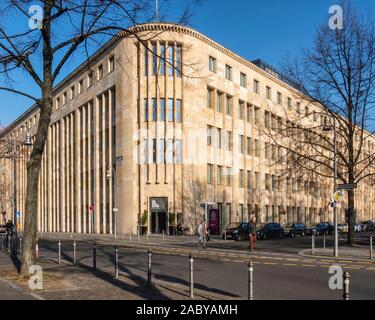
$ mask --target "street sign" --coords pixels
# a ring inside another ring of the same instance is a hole
[[[338,185],[337,188],[339,190],[352,190],[357,188],[357,184],[340,184],[342,185]]]
[[[113,208],[113,212],[118,212],[118,208]]]
[[[21,212],[17,211],[16,213],[16,217],[19,218],[20,218],[21,214]]]

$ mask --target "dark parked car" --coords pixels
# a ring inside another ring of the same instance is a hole
[[[320,223],[312,225],[306,228],[306,234],[309,235],[314,235],[312,234],[318,235],[329,234],[330,232],[329,224],[322,222],[324,223]]]
[[[228,226],[223,234],[223,238],[224,240],[226,235],[226,239],[231,239],[236,241],[247,240],[249,237],[248,226],[248,222],[239,222],[237,223],[233,223]]]
[[[284,234],[284,230],[282,226],[278,223],[269,223],[265,224],[259,224],[257,227],[257,237],[258,239],[262,239],[279,238],[283,238]]]
[[[284,235],[290,237],[294,237],[298,235],[302,237],[305,236],[306,230],[306,228],[304,224],[300,223],[289,223],[284,226]]]
[[[366,232],[375,231],[375,226],[373,221],[371,220],[367,220],[369,221],[364,221],[361,223],[362,227],[362,230]]]
[[[327,224],[328,235],[329,234],[334,234],[334,225],[328,222],[321,222]]]

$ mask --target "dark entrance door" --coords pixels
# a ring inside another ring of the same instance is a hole
[[[151,218],[151,232],[155,234],[159,234],[164,233],[162,232],[167,233],[167,227],[168,198],[150,198]]]
[[[151,227],[151,232],[155,234],[160,234],[164,232],[165,234],[166,232],[167,225],[166,224],[167,220],[167,216],[166,212],[152,212],[151,221],[152,229]]]

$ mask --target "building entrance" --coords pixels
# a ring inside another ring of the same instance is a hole
[[[150,203],[151,219],[150,223],[151,223],[150,229],[151,233],[158,234],[167,233],[168,227],[168,198],[161,197],[159,198],[150,198]]]

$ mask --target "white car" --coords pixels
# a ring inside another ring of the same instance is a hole
[[[338,228],[338,232],[343,233],[347,233],[348,231],[348,224],[346,223],[339,223],[337,227]]]
[[[362,232],[362,226],[360,224],[356,223],[354,225],[354,232],[356,232],[357,233]]]

